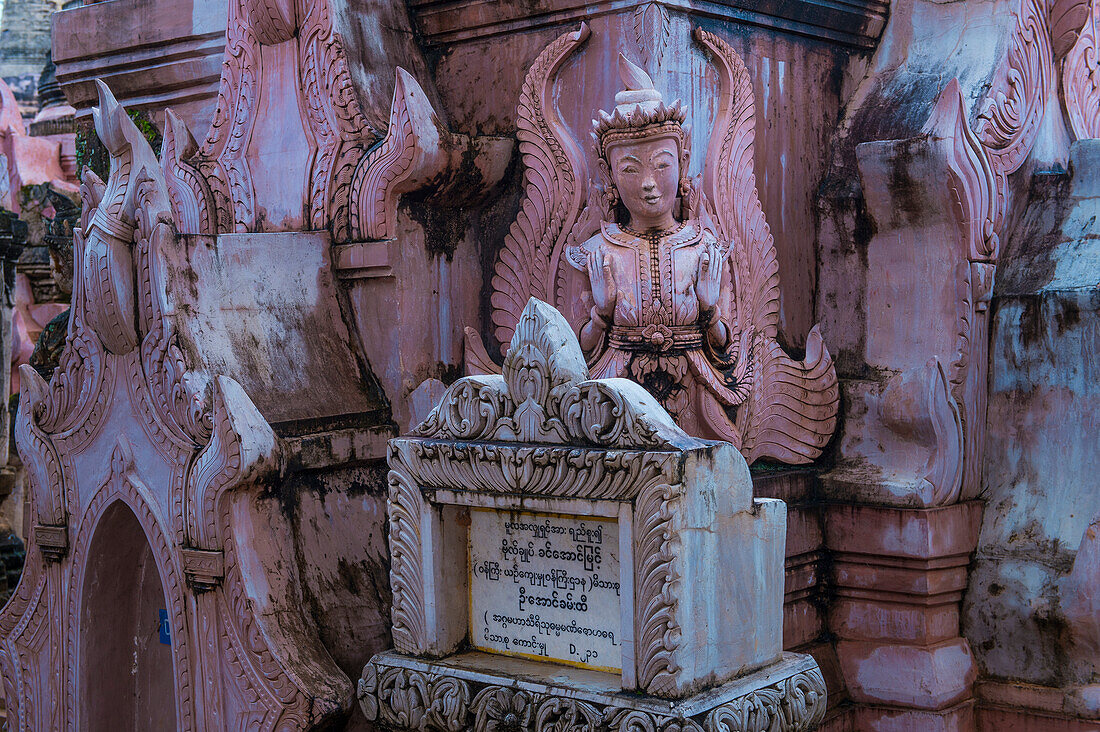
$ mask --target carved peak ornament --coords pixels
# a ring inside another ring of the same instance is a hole
[[[651,395],[634,382],[625,379],[591,380],[578,340],[563,315],[547,303],[531,298],[520,316],[500,375],[465,376],[446,390],[439,405],[412,432],[413,436],[431,439],[477,440],[568,445],[610,448],[687,449],[705,444],[683,432]]]
[[[1072,132],[1077,139],[1100,138],[1100,3],[1094,0],[1089,5],[1089,15],[1075,43],[1064,60],[1062,74],[1062,91]]]
[[[511,146],[503,141],[475,144],[466,136],[449,133],[417,81],[404,69],[396,66],[393,98],[387,130],[380,133],[369,126],[358,101],[342,39],[333,26],[333,10],[328,0],[232,0],[217,108],[204,141],[199,146],[176,114],[168,116],[162,160],[170,191],[173,213],[181,232],[211,235],[236,232],[329,230],[336,243],[394,238],[397,200],[401,194],[428,187],[438,194],[453,192],[462,177],[464,198],[472,198],[496,184],[505,167],[495,161],[508,158]],[[275,64],[264,60],[273,45],[291,49],[292,59]],[[283,72],[264,70],[274,65],[289,66],[294,88],[289,94]],[[277,168],[285,183],[279,186],[266,185],[262,177]],[[278,130],[272,131],[272,114],[279,114]],[[480,176],[480,189],[470,174],[475,167]]]
[[[643,385],[689,435],[732,442],[750,462],[766,457],[790,463],[807,463],[818,457],[835,430],[839,395],[833,363],[816,327],[809,334],[805,360],[793,361],[778,344],[779,282],[775,246],[759,200],[753,170],[756,119],[752,83],[742,60],[721,37],[698,29],[694,37],[710,54],[719,72],[720,102],[701,181],[689,178],[688,111],[677,101],[667,105],[648,73],[620,53],[618,64],[624,88],[616,94],[613,111],[598,111],[592,129],[597,182],[591,182],[586,157],[555,105],[558,73],[566,59],[585,43],[591,31],[584,24],[576,31],[563,34],[540,53],[525,78],[519,102],[517,132],[525,168],[520,209],[497,256],[492,283],[492,320],[498,342],[511,341],[528,297],[555,303],[577,334],[594,378],[625,377]],[[467,329],[467,369],[470,374],[496,371],[477,333]],[[636,188],[640,167],[652,166],[665,188],[655,195]]]
[[[87,699],[98,687],[78,658],[85,637],[97,631],[81,620],[90,591],[83,578],[106,542],[93,540],[114,505],[122,501],[136,517],[156,559],[155,573],[164,593],[172,639],[170,656],[177,729],[306,729],[342,714],[351,702],[351,685],[328,656],[294,598],[298,590],[277,548],[256,549],[286,527],[257,500],[261,488],[278,475],[283,461],[280,442],[239,383],[226,376],[205,372],[197,354],[184,354],[177,335],[177,314],[167,283],[168,261],[182,245],[173,222],[167,181],[146,140],[103,82],[98,82],[100,104],[93,114],[97,132],[110,153],[111,170],[106,184],[87,170],[83,177],[81,223],[74,231],[74,282],[68,336],[50,384],[25,365],[15,437],[27,471],[33,538],[16,596],[0,613],[0,673],[4,678],[9,716],[18,729],[78,730],[87,728]],[[178,128],[167,136],[188,147]]]

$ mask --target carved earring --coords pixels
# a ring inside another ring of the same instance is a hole
[[[681,220],[685,221],[690,219],[695,208],[695,189],[690,178],[685,176],[680,179],[679,188],[679,192],[681,204]]]

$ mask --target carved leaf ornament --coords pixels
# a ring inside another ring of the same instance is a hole
[[[735,295],[727,321],[732,332],[729,358],[735,363],[736,385],[719,384],[711,368],[694,362],[682,379],[695,379],[718,398],[704,401],[708,424],[719,425],[719,437],[735,444],[750,463],[764,456],[791,463],[807,463],[818,457],[835,430],[839,396],[833,361],[816,328],[809,334],[805,361],[793,361],[776,342],[779,320],[779,277],[774,243],[757,194],[753,167],[756,118],[752,82],[742,60],[723,39],[700,29],[694,36],[714,59],[720,82],[719,112],[707,155],[701,191],[684,190],[686,208],[698,211],[719,241],[733,275]],[[568,314],[575,308],[563,286],[568,248],[594,234],[611,215],[607,185],[589,183],[585,156],[553,103],[558,73],[567,57],[583,45],[591,32],[583,23],[579,30],[563,34],[543,50],[527,73],[520,97],[517,126],[524,168],[522,205],[497,256],[492,282],[492,319],[497,340],[505,345],[511,340],[528,297],[551,301]],[[467,370],[472,374],[497,371],[475,331],[467,330]],[[665,25],[663,9],[655,4],[641,7],[635,15],[636,28]],[[664,50],[659,48],[650,61],[658,62]],[[573,331],[579,331],[582,322],[572,322]]]
[[[1089,16],[1076,42],[1064,60],[1062,79],[1062,89],[1071,129],[1077,139],[1100,138],[1100,4],[1093,0],[1090,4]]]
[[[235,0],[231,1],[225,53],[217,106],[204,140],[199,146],[178,116],[168,113],[162,159],[173,217],[180,233],[211,234],[262,231],[269,225],[256,203],[257,187],[248,159],[264,150],[251,150],[264,80],[261,59],[263,46],[292,42],[297,47],[302,124],[310,144],[301,153],[309,158],[306,177],[288,184],[301,186],[304,213],[303,230],[330,230],[336,243],[393,238],[395,231],[398,195],[419,188],[441,175],[450,163],[450,134],[440,124],[423,90],[410,74],[398,66],[388,128],[381,136],[367,124],[353,87],[347,58],[333,25],[332,10],[329,0]]]
[[[702,444],[685,434],[651,395],[634,382],[623,379],[589,380],[584,357],[571,327],[562,314],[548,304],[531,297],[518,320],[501,375],[480,375],[464,377],[447,389],[439,405],[411,432],[415,437],[455,440],[474,440],[647,449],[673,448]]]

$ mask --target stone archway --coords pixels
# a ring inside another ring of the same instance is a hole
[[[89,732],[158,732],[176,729],[175,685],[170,634],[163,636],[161,626],[168,624],[166,593],[153,550],[138,518],[126,503],[118,499],[103,512],[89,548],[81,592],[79,641],[80,727]]]

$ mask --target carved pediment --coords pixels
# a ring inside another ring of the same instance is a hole
[[[590,380],[583,353],[569,323],[553,306],[532,297],[520,315],[500,375],[479,375],[462,378],[446,391],[441,402],[413,432],[413,436],[432,439],[471,440],[590,446],[606,448],[689,449],[706,443],[686,434],[648,392],[628,379]]]

